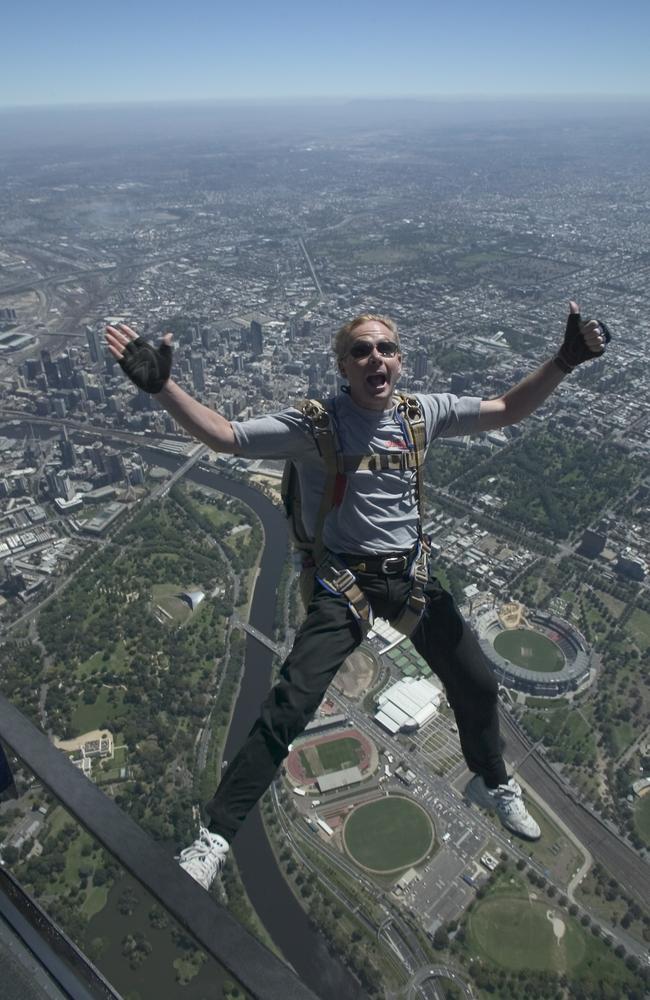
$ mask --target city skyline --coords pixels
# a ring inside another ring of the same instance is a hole
[[[102,10],[75,3],[54,9],[37,0],[5,13],[6,48],[3,81],[0,85],[0,108],[77,104],[167,101],[243,101],[370,97],[487,98],[549,96],[650,97],[650,79],[645,50],[650,24],[650,9],[635,0],[626,0],[615,8],[602,3],[551,4],[526,11],[509,0],[494,11],[474,1],[443,11],[417,0],[406,0],[397,19],[392,8],[361,2],[352,6],[334,3],[325,19],[320,12],[299,7],[294,0],[284,0],[271,9],[255,0],[244,8],[225,11],[199,0],[183,5],[142,3],[134,9],[120,2]]]

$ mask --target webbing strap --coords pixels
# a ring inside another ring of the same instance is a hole
[[[329,412],[319,400],[306,399],[299,407],[305,416],[309,418],[316,443],[326,467],[326,474],[323,494],[316,520],[314,534],[313,559],[316,566],[320,563],[325,553],[322,540],[324,523],[327,515],[336,503],[337,495],[341,494],[341,478],[344,474],[342,458]]]
[[[426,445],[426,430],[423,409],[417,397],[398,395],[398,413],[402,420],[402,424],[406,432],[415,464],[416,474],[416,489],[418,508],[418,534],[421,542],[423,539],[422,527],[424,523],[424,494],[422,470]]]
[[[391,623],[395,629],[408,636],[413,632],[420,620],[426,604],[424,589],[428,579],[429,543],[422,530],[424,515],[422,468],[426,444],[426,430],[422,406],[416,397],[395,394],[398,401],[397,412],[409,445],[409,450],[363,456],[342,456],[330,413],[320,401],[307,399],[299,407],[310,420],[315,440],[326,467],[324,490],[315,525],[313,552],[313,561],[317,568],[315,576],[326,589],[345,597],[364,634],[371,628],[373,620],[372,608],[350,569],[325,549],[323,542],[323,530],[326,517],[335,504],[341,502],[347,473],[362,470],[377,471],[394,468],[401,470],[415,468],[418,511],[418,553],[412,567],[412,585],[408,600],[395,621]]]
[[[389,453],[376,453],[368,455],[343,455],[343,467],[347,474],[363,470],[376,471],[382,471],[390,469],[396,469],[400,471],[411,468],[417,468],[417,459],[414,451],[401,450]]]
[[[358,585],[354,573],[332,553],[327,552],[326,557],[316,570],[315,577],[329,592],[340,594],[347,600],[351,611],[360,624],[363,636],[369,631],[373,622],[373,616],[372,609],[364,593]]]
[[[390,624],[396,630],[407,636],[411,635],[419,623],[426,606],[426,601],[424,590],[428,580],[428,574],[430,547],[428,540],[423,536],[412,570],[412,584],[408,599],[398,616]]]

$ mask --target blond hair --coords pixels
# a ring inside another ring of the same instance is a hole
[[[347,355],[350,344],[350,336],[353,331],[365,322],[374,321],[381,323],[392,333],[399,349],[400,341],[398,332],[395,322],[389,317],[376,314],[360,314],[341,327],[336,333],[333,339],[332,347],[337,359],[341,360]]]

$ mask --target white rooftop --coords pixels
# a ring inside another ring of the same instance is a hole
[[[393,733],[404,727],[421,727],[434,715],[442,697],[442,688],[434,681],[428,679],[405,677],[380,694],[378,701],[378,709],[374,720]]]

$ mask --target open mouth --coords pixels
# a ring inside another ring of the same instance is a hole
[[[387,383],[387,378],[385,373],[377,373],[375,374],[369,375],[366,377],[366,381],[372,389],[380,389],[384,387]]]

